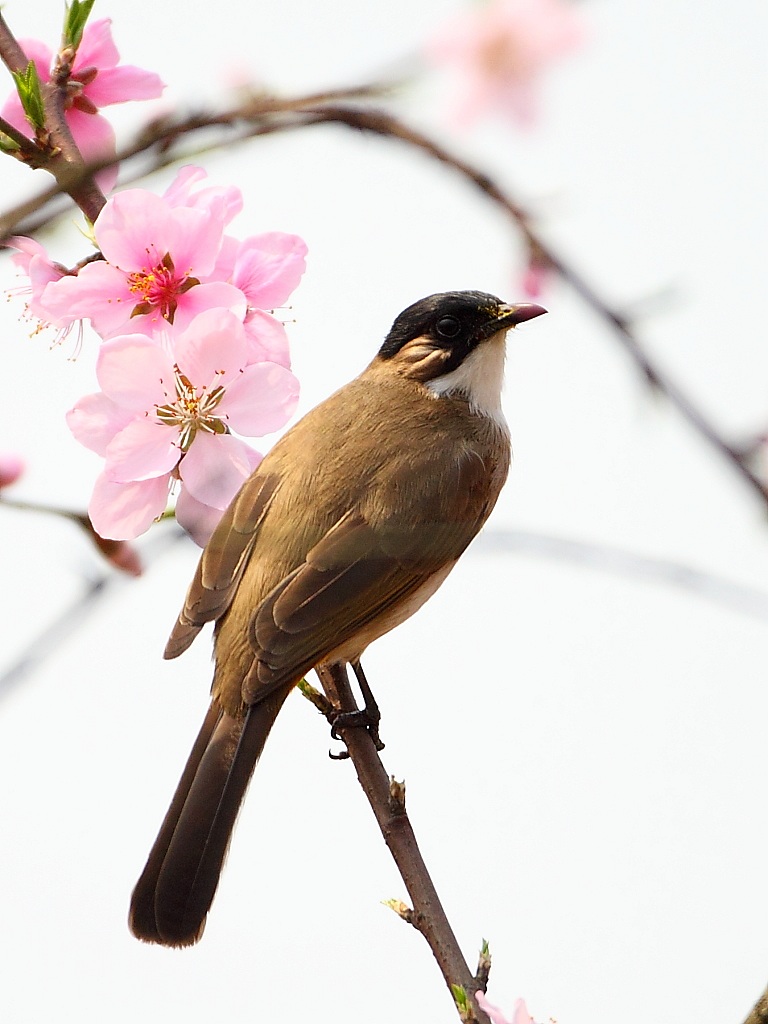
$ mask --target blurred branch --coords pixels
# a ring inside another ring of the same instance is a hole
[[[738,612],[768,620],[768,593],[727,580],[674,561],[646,557],[633,552],[578,540],[521,530],[502,530],[490,528],[484,531],[470,549],[470,553],[520,553],[566,561],[631,579],[674,586],[707,600],[727,606]],[[114,591],[114,587],[126,581],[112,571],[86,581],[84,593],[36,638],[8,669],[0,673],[0,698],[16,681],[39,666],[87,618],[79,613],[94,606],[100,598]],[[85,514],[58,507],[12,499],[0,495],[0,506],[60,516],[74,521],[90,535],[93,531]],[[142,546],[142,555],[147,554],[151,565],[172,543],[188,536],[180,529],[174,529],[172,533],[152,531],[148,544]],[[169,511],[164,518],[174,517]]]
[[[464,958],[421,854],[405,808],[405,788],[388,777],[373,740],[367,729],[338,725],[359,781],[373,811],[382,834],[404,882],[413,906],[398,912],[423,935],[433,954],[450,991],[460,985],[466,993],[474,993],[479,986]],[[316,669],[329,701],[343,712],[356,712],[357,707],[344,665]],[[471,1016],[464,1016],[466,1023],[489,1024],[489,1018],[472,1002],[470,1010]]]
[[[0,700],[7,696],[23,680],[57,650],[62,643],[69,639],[75,631],[83,626],[102,598],[127,584],[125,574],[110,570],[84,581],[83,592],[44,628],[36,636],[0,675]],[[153,533],[141,551],[149,564],[154,564],[177,543],[183,539],[188,539],[187,535],[181,528],[174,526]]]
[[[97,533],[87,513],[75,511],[58,506],[9,498],[0,490],[0,509],[2,506],[21,511],[28,511],[50,515],[70,520],[78,525],[105,558],[115,567],[134,576],[142,575],[142,564],[136,551],[129,541],[104,538]],[[162,519],[175,518],[175,511],[169,510],[163,514]]]
[[[768,592],[729,580],[676,561],[646,556],[625,549],[569,538],[522,530],[502,530],[490,528],[482,532],[470,550],[478,553],[489,552],[521,553],[569,562],[635,581],[664,584],[681,589],[703,599],[764,620],[768,619]]]
[[[143,177],[192,154],[180,144],[198,134],[215,130],[216,137],[197,150],[194,156],[260,136],[326,124],[338,124],[353,130],[403,142],[461,175],[502,210],[523,234],[528,243],[551,268],[562,277],[611,330],[650,386],[664,395],[700,436],[725,459],[768,506],[768,490],[738,449],[727,442],[694,401],[656,364],[642,345],[627,316],[605,301],[568,260],[536,232],[531,215],[487,174],[384,110],[362,106],[360,102],[384,91],[379,87],[362,87],[285,99],[269,95],[252,95],[240,104],[216,113],[199,113],[176,119],[168,118],[151,122],[133,143],[123,148],[114,160],[82,168],[82,182],[92,181],[93,171],[146,154],[151,158],[141,172]],[[60,184],[0,216],[0,244],[16,230],[31,232],[46,224],[48,216],[30,221],[31,215],[44,209],[65,187]],[[66,190],[77,196],[78,180],[70,180]]]

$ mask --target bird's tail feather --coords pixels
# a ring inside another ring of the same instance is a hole
[[[249,709],[244,719],[233,718],[212,703],[189,758],[171,805],[141,876],[132,895],[129,922],[132,932],[140,939],[169,946],[186,946],[195,943],[202,935],[207,914],[213,900],[237,815],[251,776],[279,711],[290,690],[290,686],[274,693]]]

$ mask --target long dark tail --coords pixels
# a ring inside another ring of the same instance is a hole
[[[214,701],[209,709],[146,865],[132,894],[129,921],[131,930],[138,939],[168,946],[186,946],[196,943],[203,933],[206,917],[213,900],[239,808],[256,764],[279,711],[291,687],[274,693],[249,709],[245,719],[236,719],[223,712]]]

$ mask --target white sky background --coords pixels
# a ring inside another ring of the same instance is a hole
[[[766,670],[768,521],[756,499],[663,401],[650,397],[608,330],[563,286],[554,286],[544,300],[551,312],[512,337],[505,402],[516,452],[511,478],[485,534],[430,605],[368,653],[366,670],[383,708],[384,764],[408,785],[408,806],[428,864],[470,963],[485,936],[495,957],[488,996],[509,1009],[520,994],[537,1020],[562,1024],[739,1023],[768,980],[765,794],[768,777]],[[425,943],[378,901],[406,895],[349,766],[328,760],[328,728],[298,695],[287,702],[251,789],[204,939],[183,953],[140,945],[126,930],[127,903],[207,705],[210,648],[206,635],[178,662],[159,658],[198,555],[180,544],[137,582],[122,582],[52,656],[0,702],[1,1016],[9,1022],[299,1021],[378,1024],[453,1021],[452,1007]],[[610,300],[629,306],[666,289],[673,293],[638,324],[647,346],[730,437],[739,439],[768,423],[768,358],[764,309],[768,7],[761,0],[583,2],[591,41],[547,80],[539,126],[526,136],[496,121],[455,139],[439,118],[447,94],[440,84],[401,98],[398,110],[485,168],[540,213],[543,230]],[[295,298],[290,329],[304,411],[365,366],[401,308],[431,291],[475,287],[514,299],[521,252],[495,208],[456,177],[393,143],[327,127],[253,144],[206,160],[212,181],[240,185],[247,201],[235,233],[281,230],[302,233],[310,247],[309,271]],[[409,55],[453,5],[435,0],[392,0],[383,8],[351,2],[184,5],[98,0],[94,16],[111,15],[122,58],[163,74],[170,102],[209,103],[235,75],[248,73],[289,91],[357,82]],[[0,309],[5,374],[0,448],[20,450],[31,468],[14,495],[83,508],[99,461],[74,444],[62,420],[66,409],[95,386],[93,340],[76,363],[27,335],[14,303]],[[0,510],[3,638],[0,667],[8,666],[103,566],[68,524]],[[494,545],[503,530],[531,531],[666,559],[764,594],[747,603],[733,590],[713,596],[653,579]],[[61,6],[48,0],[10,0],[3,13],[17,33],[57,40]],[[4,206],[44,183],[6,159],[0,171]],[[72,262],[87,252],[72,224],[47,240],[55,258]],[[150,107],[119,112],[126,133]]]

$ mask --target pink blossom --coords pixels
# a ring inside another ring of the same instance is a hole
[[[244,293],[226,281],[203,281],[214,269],[221,245],[228,208],[225,199],[213,200],[199,208],[173,205],[169,200],[142,189],[132,189],[113,196],[102,209],[94,225],[94,235],[105,260],[87,264],[76,277],[66,277],[47,286],[42,299],[55,317],[89,318],[95,330],[106,339],[132,330],[142,331],[153,336],[163,336],[172,324],[176,331],[183,330],[199,312],[213,308],[227,308],[243,320],[248,304]]]
[[[242,210],[243,203],[241,190],[234,186],[207,186],[203,188],[193,188],[208,176],[203,168],[192,165],[184,165],[177,173],[173,181],[163,194],[163,197],[170,206],[184,206],[212,211],[217,216],[221,217],[225,226]]]
[[[113,155],[115,151],[115,139],[112,127],[98,112],[103,107],[124,102],[158,97],[165,86],[157,74],[129,65],[119,66],[119,55],[111,36],[111,19],[100,19],[86,25],[73,65],[65,105],[67,122],[76,143],[86,161],[99,159]],[[40,80],[47,83],[50,79],[54,56],[50,48],[43,42],[33,39],[19,40],[25,55],[35,63]],[[21,131],[30,130],[19,98],[15,90],[4,104],[0,115]],[[117,174],[116,169],[108,169],[99,175],[101,185],[108,191],[113,187]]]
[[[176,517],[203,543],[210,529],[261,457],[230,430],[249,436],[260,436],[280,428],[294,411],[298,396],[298,381],[287,369],[272,362],[250,362],[250,346],[241,320],[227,309],[212,309],[198,315],[184,332],[173,339],[172,349],[142,334],[117,336],[101,345],[97,362],[97,378],[102,391],[79,400],[66,419],[77,440],[106,459],[103,473],[97,481],[88,512],[99,535],[123,540],[139,535],[164,511],[171,482],[179,479],[181,487]]]
[[[534,118],[537,79],[548,65],[580,44],[583,38],[583,25],[580,15],[568,0],[492,0],[486,3],[478,3],[465,11],[444,27],[429,47],[429,56],[437,63],[453,67],[464,78],[464,94],[456,105],[455,117],[458,123],[464,127],[482,113],[495,110],[522,124],[530,124]]]
[[[539,299],[548,288],[554,276],[552,265],[547,261],[531,258],[521,278],[520,287],[525,297],[534,300]]]
[[[66,268],[50,259],[44,247],[36,240],[22,236],[11,236],[5,244],[8,248],[16,250],[16,254],[12,257],[12,261],[19,271],[29,278],[29,286],[18,289],[18,293],[27,296],[27,309],[31,315],[46,324],[55,318],[44,305],[42,299],[43,291],[50,282],[59,280],[68,273]]]
[[[0,452],[0,489],[11,485],[17,481],[21,476],[26,468],[23,459],[14,453]]]
[[[533,1020],[528,1012],[525,1004],[523,1000],[517,999],[514,1004],[512,1017],[507,1019],[499,1008],[488,1002],[482,990],[478,990],[475,994],[475,999],[478,1005],[489,1017],[493,1024],[533,1024]]]
[[[299,236],[276,231],[247,238],[241,242],[226,235],[215,270],[216,275],[230,282],[245,295],[248,305],[245,321],[246,333],[252,343],[252,359],[273,361],[288,368],[290,364],[288,340],[284,327],[269,311],[284,304],[298,285],[306,267],[307,246]]]

